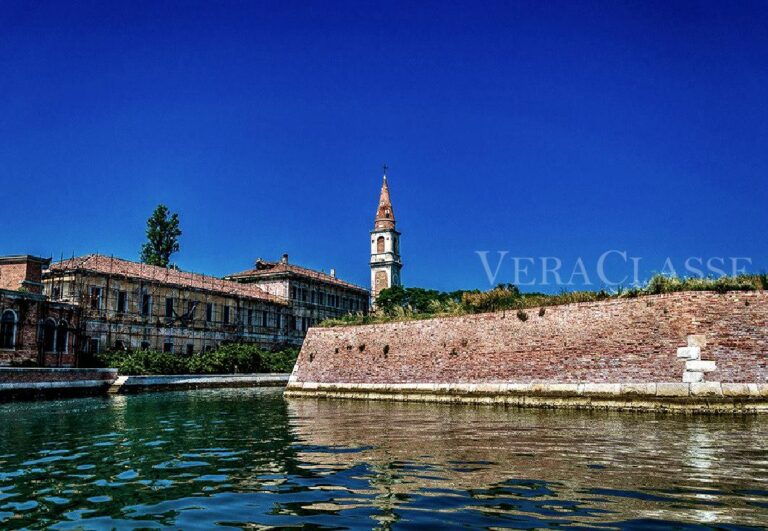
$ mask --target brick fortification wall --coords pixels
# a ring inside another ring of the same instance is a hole
[[[571,383],[681,382],[685,364],[676,355],[677,347],[685,347],[688,335],[700,334],[706,335],[706,345],[701,351],[701,360],[714,360],[717,369],[706,374],[706,382],[768,383],[768,292],[686,292],[672,294],[549,307],[540,315],[538,308],[526,310],[528,321],[521,321],[514,311],[510,312],[364,326],[310,329],[292,377],[293,382],[391,384],[492,383],[554,382]]]

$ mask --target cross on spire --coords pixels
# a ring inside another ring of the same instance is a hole
[[[383,173],[385,179],[387,176],[387,172],[389,168],[386,163],[383,166]]]

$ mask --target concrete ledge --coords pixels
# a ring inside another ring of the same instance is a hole
[[[0,392],[14,390],[23,390],[27,389],[34,390],[40,390],[66,388],[79,388],[106,387],[110,385],[110,381],[100,380],[68,380],[66,381],[27,382],[0,383]]]
[[[125,381],[121,382],[119,388],[112,392],[125,393],[136,392],[146,390],[154,390],[207,388],[240,387],[283,386],[288,383],[290,375],[279,373],[264,373],[259,374],[209,375],[181,375],[147,376],[127,376]]]
[[[0,368],[0,400],[5,400],[70,396],[82,396],[136,392],[150,390],[172,390],[202,388],[285,386],[289,379],[289,374],[276,373],[221,375],[120,376],[115,369],[19,368]]]
[[[721,384],[717,382],[684,383],[674,382],[642,383],[549,383],[537,382],[528,384],[512,383],[460,383],[444,384],[406,383],[386,384],[292,382],[286,387],[285,396],[291,398],[346,398],[376,400],[414,401],[510,405],[522,407],[629,410],[646,411],[733,413],[747,413],[768,412],[768,384]]]

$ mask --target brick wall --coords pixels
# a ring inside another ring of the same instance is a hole
[[[38,294],[42,292],[42,270],[49,262],[49,260],[27,255],[22,255],[18,256],[4,256],[0,257],[0,289],[9,290],[18,290],[23,288],[30,292]]]
[[[4,384],[19,383],[60,382],[70,382],[86,380],[101,380],[107,383],[111,383],[117,376],[117,369],[71,369],[15,368],[0,367],[0,383]]]
[[[768,292],[734,292],[723,294],[708,292],[687,292],[673,294],[550,307],[541,316],[538,309],[527,309],[528,321],[522,321],[512,312],[365,326],[311,329],[304,343],[294,374],[297,382],[352,383],[370,383],[611,382],[680,382],[685,364],[676,357],[676,349],[686,345],[687,335],[705,334],[708,344],[702,351],[702,359],[716,361],[717,370],[706,374],[706,381],[739,382],[768,382]]]
[[[23,262],[16,263],[0,264],[0,289],[11,290],[19,290],[27,276],[27,264]]]
[[[76,360],[74,354],[77,348],[79,326],[80,322],[80,309],[72,305],[48,301],[43,296],[15,291],[6,291],[0,290],[0,315],[7,310],[13,311],[17,318],[13,348],[9,349],[0,348],[0,366],[18,363],[42,363],[47,366],[73,366]],[[67,323],[68,330],[66,352],[52,353],[44,353],[40,328],[40,323],[50,319],[57,325],[63,321]]]

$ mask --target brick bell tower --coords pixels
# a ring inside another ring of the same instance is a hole
[[[401,285],[400,273],[402,266],[400,255],[399,240],[400,234],[396,229],[396,223],[387,181],[387,166],[384,166],[383,182],[373,230],[371,232],[371,284],[372,300],[375,308],[375,300],[380,291],[389,287]]]

